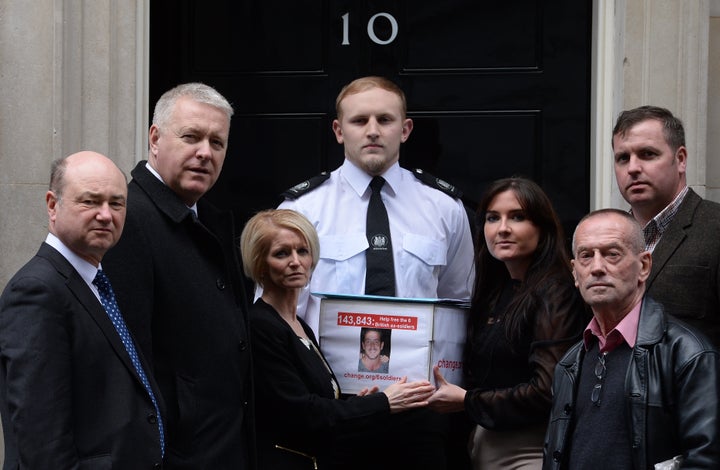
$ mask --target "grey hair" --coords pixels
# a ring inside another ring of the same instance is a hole
[[[153,120],[152,124],[161,129],[165,127],[170,119],[174,107],[178,99],[182,97],[187,97],[197,102],[209,105],[223,111],[226,115],[229,122],[234,113],[233,109],[229,102],[215,89],[202,83],[193,82],[179,85],[165,92],[156,103],[153,115]]]
[[[64,177],[67,166],[67,156],[54,160],[51,164],[51,170],[49,188],[55,194],[58,199],[61,197],[64,186]]]
[[[577,228],[586,220],[599,215],[612,214],[620,216],[628,222],[631,227],[631,231],[626,234],[625,241],[635,254],[642,253],[645,249],[645,243],[643,231],[639,222],[629,213],[620,209],[608,208],[593,211],[584,216],[579,222],[573,235],[572,244],[573,256],[576,256],[576,240]]]

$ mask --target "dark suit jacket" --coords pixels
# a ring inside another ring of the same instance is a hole
[[[653,265],[647,284],[646,294],[665,305],[667,310],[677,317],[696,327],[710,337],[716,347],[720,347],[720,278],[718,274],[720,263],[720,204],[701,199],[691,188],[671,223],[653,252]]]
[[[142,160],[133,171],[129,188],[126,224],[120,242],[103,258],[103,267],[111,278],[121,309],[125,312],[128,325],[153,363],[155,375],[167,406],[166,422],[167,436],[166,468],[201,470],[245,469],[253,456],[254,440],[251,400],[251,360],[245,307],[246,302],[239,266],[239,252],[233,233],[233,221],[230,213],[222,213],[201,199],[198,203],[199,221],[171,190],[150,173]]]
[[[160,466],[161,454],[155,409],[135,370],[115,328],[98,300],[71,264],[57,250],[44,243],[37,254],[9,282],[0,298],[0,404],[5,444],[5,469],[149,469]],[[158,399],[159,393],[152,377],[148,377]],[[146,371],[151,370],[140,354]]]

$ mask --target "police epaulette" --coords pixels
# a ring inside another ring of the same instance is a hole
[[[315,189],[328,179],[330,178],[330,172],[325,171],[288,189],[281,194],[281,198],[295,199]]]
[[[427,185],[437,189],[445,193],[454,198],[462,198],[462,191],[455,186],[422,170],[422,169],[417,168],[412,170],[412,173],[422,182]]]

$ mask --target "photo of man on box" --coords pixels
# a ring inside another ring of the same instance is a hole
[[[387,374],[389,370],[390,329],[361,328],[361,333],[360,358],[358,364],[358,372],[368,372],[382,374]],[[387,341],[387,349],[384,347]]]

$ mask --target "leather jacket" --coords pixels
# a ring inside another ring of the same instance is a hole
[[[471,342],[465,362],[468,389],[464,402],[466,412],[475,423],[493,431],[510,431],[547,423],[551,405],[551,387],[554,369],[558,361],[582,334],[583,329],[590,318],[584,302],[568,273],[564,276],[551,277],[539,290],[536,310],[529,315],[532,320],[523,333],[524,340],[512,343],[506,336],[504,322],[497,322],[486,328],[486,335],[467,339]],[[475,383],[476,376],[483,378]]]
[[[717,433],[720,420],[720,356],[705,336],[665,313],[661,305],[646,296],[641,307],[636,344],[633,349],[625,380],[626,422],[632,441],[633,469],[652,469],[654,464],[682,454],[684,461],[680,468],[707,469],[720,469],[720,438]],[[553,385],[553,404],[544,447],[544,470],[567,468],[567,452],[570,445],[573,415],[581,366],[585,352],[583,341],[570,349],[557,365]]]

